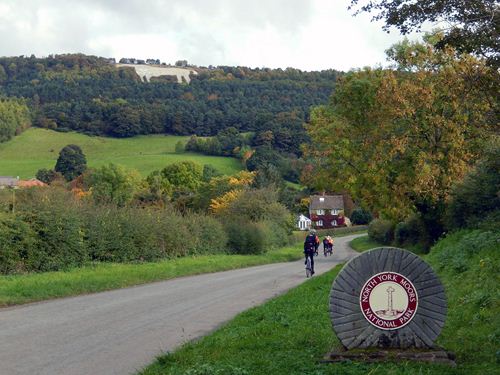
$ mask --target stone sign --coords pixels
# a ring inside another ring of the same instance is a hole
[[[434,348],[434,342],[440,333],[445,321],[447,305],[443,286],[430,266],[418,256],[406,250],[395,248],[377,248],[363,253],[350,261],[341,270],[333,283],[330,296],[330,315],[334,330],[346,349],[375,347],[384,348]]]

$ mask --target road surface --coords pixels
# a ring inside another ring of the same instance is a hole
[[[242,311],[259,304],[305,281],[303,260],[180,278],[129,288],[8,308],[0,309],[0,375],[37,374],[92,375],[131,374],[152,362],[157,355],[173,350],[186,342],[210,332]],[[324,258],[321,251],[315,261],[316,275],[324,273],[340,262],[344,262],[357,254],[346,244],[358,235],[336,238],[333,257]]]

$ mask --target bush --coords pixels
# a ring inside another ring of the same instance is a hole
[[[363,208],[357,208],[353,210],[350,219],[353,225],[360,225],[369,224],[372,220],[373,219],[371,213],[362,209]]]
[[[445,216],[448,229],[457,229],[471,226],[476,227],[485,218],[489,216],[496,211],[500,211],[500,196],[498,193],[500,190],[500,146],[496,145],[487,149],[483,158],[477,165],[475,169],[459,184],[455,186],[451,193],[451,198],[447,207]]]
[[[395,243],[398,245],[411,245],[422,244],[422,246],[427,247],[429,244],[429,237],[426,231],[424,224],[418,215],[412,215],[404,221],[397,224],[395,228],[394,235]]]
[[[259,254],[265,252],[266,238],[265,240],[266,234],[265,227],[262,223],[244,222],[233,221],[226,224],[225,228],[228,235],[228,246],[231,252],[237,254]]]
[[[394,226],[392,222],[387,220],[379,219],[374,219],[370,224],[368,230],[368,234],[370,238],[385,245],[390,245],[394,238]]]
[[[6,274],[26,271],[26,267],[24,262],[30,250],[36,245],[35,240],[35,235],[29,226],[25,223],[17,216],[12,214],[0,213],[0,274]]]

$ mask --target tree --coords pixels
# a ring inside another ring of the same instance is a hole
[[[404,63],[396,59],[398,70],[368,69],[349,73],[341,79],[329,105],[316,108],[312,113],[310,123],[307,127],[312,143],[306,150],[307,157],[312,158],[318,167],[305,182],[315,186],[321,185],[328,190],[349,191],[355,199],[363,201],[372,212],[380,214],[395,221],[401,221],[413,212],[419,212],[435,237],[441,235],[443,207],[450,193],[454,181],[462,179],[480,154],[485,141],[494,131],[494,125],[490,121],[490,115],[494,109],[495,100],[477,85],[477,81],[487,79],[488,75],[496,74],[481,61],[469,56],[456,57],[453,49],[437,50],[429,44],[424,45],[407,43],[398,47],[401,51],[393,54],[396,58],[405,57]]]
[[[133,198],[135,193],[138,189],[140,181],[140,175],[134,170],[129,171],[122,167],[111,163],[96,169],[91,172],[87,179],[87,183],[92,193],[92,197],[97,204],[114,204],[118,206],[124,206],[130,202]]]
[[[49,184],[53,181],[58,178],[63,178],[61,174],[51,169],[49,170],[44,168],[37,170],[36,177],[37,179],[47,184]]]
[[[201,166],[191,161],[185,161],[176,163],[166,166],[161,172],[162,177],[166,179],[174,188],[179,189],[195,190],[201,185],[202,181],[203,174]]]
[[[446,22],[445,36],[435,45],[439,48],[443,48],[447,45],[454,47],[458,53],[471,53],[488,59],[488,63],[499,68],[500,58],[500,7],[497,0],[468,0],[464,1],[448,0],[356,0],[351,0],[350,10],[357,8],[356,14],[360,12],[377,12],[373,18],[375,20],[384,20],[386,24],[383,28],[387,30],[394,26],[403,34],[407,34],[415,30],[419,30],[424,22]]]
[[[65,178],[68,181],[72,180],[83,173],[86,170],[87,166],[86,158],[81,149],[78,145],[71,144],[64,147],[60,152],[55,167],[55,171],[61,173]]]

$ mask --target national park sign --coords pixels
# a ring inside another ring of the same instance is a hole
[[[360,304],[361,310],[365,318],[373,325],[378,328],[385,330],[399,329],[409,323],[414,316],[417,308],[418,300],[415,287],[407,278],[400,274],[393,272],[382,272],[369,279],[361,289],[360,298]]]
[[[446,301],[443,286],[430,266],[415,254],[398,248],[378,248],[362,253],[344,266],[333,283],[330,298],[330,313],[333,327],[339,339],[347,349],[372,347],[387,348],[432,348],[444,324],[446,315]]]

